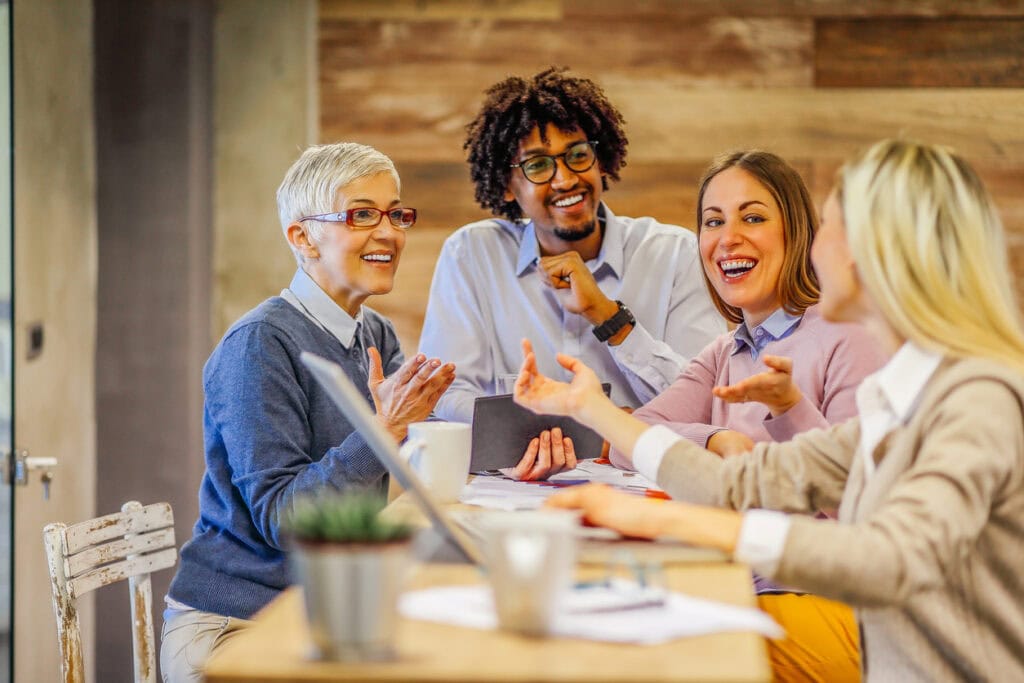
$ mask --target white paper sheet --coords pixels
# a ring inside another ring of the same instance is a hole
[[[678,638],[722,632],[753,631],[770,638],[784,637],[783,629],[766,614],[758,610],[709,601],[671,592],[665,593],[663,605],[587,612],[583,607],[588,601],[598,602],[607,598],[592,588],[587,588],[588,596],[580,596],[578,590],[568,599],[566,610],[557,616],[552,632],[555,636],[614,642],[654,645]],[[403,594],[399,602],[399,610],[404,617],[481,629],[497,629],[497,619],[489,585],[432,588]]]
[[[580,461],[575,469],[557,474],[545,481],[518,481],[507,477],[512,468],[502,470],[507,476],[477,476],[463,489],[459,502],[493,509],[508,510],[536,509],[542,505],[545,499],[565,486],[583,482],[595,482],[604,483],[627,492],[644,495],[652,491],[660,491],[655,484],[638,473],[622,471],[608,464],[598,463],[592,459]]]

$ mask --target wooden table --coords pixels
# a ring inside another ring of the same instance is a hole
[[[256,624],[227,643],[211,660],[205,673],[208,683],[246,682],[265,683],[324,681],[495,681],[520,683],[542,681],[599,683],[613,681],[722,681],[739,682],[770,681],[770,672],[763,638],[753,633],[730,633],[680,639],[658,646],[623,645],[568,639],[533,639],[497,631],[486,631],[405,619],[401,620],[397,640],[397,662],[370,664],[349,664],[308,661],[309,635],[303,612],[300,588],[292,588],[283,593],[255,617]],[[664,568],[669,587],[693,595],[744,606],[755,604],[748,570],[739,564],[676,564]],[[482,580],[473,566],[423,564],[409,584],[412,588],[473,583]]]

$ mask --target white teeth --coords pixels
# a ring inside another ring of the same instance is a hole
[[[731,259],[720,262],[719,266],[726,275],[737,275],[748,271],[754,267],[757,262],[751,259]]]
[[[577,204],[583,200],[583,194],[577,194],[567,197],[565,197],[554,202],[554,205],[560,207],[566,207]]]
[[[382,262],[388,263],[392,261],[392,256],[388,254],[370,254],[362,256],[363,260],[371,261]]]

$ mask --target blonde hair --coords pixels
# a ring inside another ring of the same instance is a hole
[[[1024,337],[1012,288],[1002,225],[990,196],[972,168],[949,148],[904,140],[884,140],[840,169],[837,188],[848,240],[862,283],[889,324],[899,335],[921,347],[954,357],[981,357],[1004,363],[1024,372]]]
[[[400,191],[400,178],[391,159],[372,147],[350,141],[312,146],[306,149],[288,170],[276,194],[279,217],[283,232],[287,235],[288,226],[302,217],[333,212],[338,190],[359,179],[380,173],[390,173]],[[322,239],[325,228],[323,224],[310,220],[305,227],[313,239],[318,242]],[[289,244],[298,262],[303,262],[300,253]]]

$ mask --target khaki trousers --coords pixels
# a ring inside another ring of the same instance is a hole
[[[160,666],[164,683],[192,683],[202,681],[202,670],[206,662],[215,651],[235,635],[251,625],[251,621],[195,610],[189,610],[176,613],[164,622],[161,639],[160,654]]]

